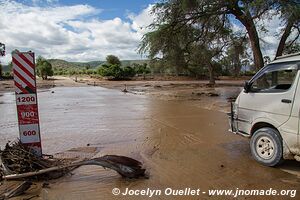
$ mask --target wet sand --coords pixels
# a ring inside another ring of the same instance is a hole
[[[107,154],[113,154],[130,156],[143,162],[149,174],[149,179],[131,180],[124,180],[117,173],[94,166],[87,166],[76,169],[72,175],[55,180],[49,181],[49,188],[41,188],[40,182],[27,193],[27,197],[39,195],[33,199],[146,199],[142,196],[115,196],[111,194],[112,189],[118,187],[123,193],[126,188],[135,189],[164,189],[170,187],[176,189],[192,188],[204,191],[211,189],[289,189],[300,189],[300,180],[297,176],[275,168],[261,166],[251,158],[248,139],[228,133],[228,123],[225,113],[212,110],[203,109],[194,102],[186,101],[161,100],[145,95],[138,95],[97,87],[57,87],[47,90],[40,90],[38,95],[39,99],[40,119],[44,153],[53,154],[71,149],[80,156],[87,153],[91,156],[99,156]],[[0,97],[0,138],[1,147],[9,140],[14,140],[17,136],[17,126],[14,93],[3,93]],[[204,193],[197,197],[185,196],[156,196],[151,199],[232,199],[232,197],[220,196],[209,196]],[[296,172],[300,170],[299,164],[295,162],[288,162],[282,167],[291,168]],[[243,197],[236,199],[266,199],[266,197]],[[288,199],[288,196],[276,196],[271,199]]]
[[[71,77],[57,76],[53,76],[55,77],[51,77],[47,80],[43,80],[39,78],[37,80],[37,88],[42,89],[47,89],[55,87],[74,87],[81,86],[85,85],[74,81],[75,80]],[[15,90],[14,82],[13,79],[10,79],[6,80],[0,80],[0,93],[7,92],[14,92]]]
[[[55,76],[48,80],[37,79],[37,87],[40,89],[50,89],[54,87],[70,87],[97,86],[122,91],[126,88],[127,92],[136,95],[146,95],[154,99],[158,99],[170,101],[179,101],[188,102],[198,107],[213,110],[224,112],[229,112],[230,104],[228,100],[236,97],[242,89],[244,82],[247,78],[243,77],[242,79],[231,79],[228,77],[224,77],[220,80],[217,80],[214,87],[209,86],[207,80],[197,80],[186,77],[157,77],[145,80],[139,80],[141,79],[126,81],[109,81],[98,78],[94,78],[87,76],[71,77]],[[0,92],[13,92],[14,90],[13,80],[2,80],[0,83]]]
[[[99,86],[120,91],[127,90],[127,92],[137,95],[146,95],[154,99],[158,99],[170,101],[177,101],[188,102],[198,107],[213,110],[224,112],[229,112],[230,108],[229,100],[236,98],[242,89],[245,80],[249,80],[249,77],[243,77],[240,79],[233,79],[228,77],[224,77],[220,80],[216,80],[216,83],[214,87],[209,86],[207,80],[197,80],[185,77],[157,77],[152,79],[146,80],[117,81],[110,81],[98,79],[94,79],[89,77],[82,77],[77,79],[81,83],[93,86]]]

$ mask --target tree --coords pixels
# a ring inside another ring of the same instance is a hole
[[[91,68],[90,64],[86,64],[85,67],[86,70],[89,70]]]
[[[10,71],[11,73],[13,69],[13,65],[11,60],[8,64],[9,73]]]
[[[193,70],[197,67],[205,68],[209,74],[210,84],[214,84],[215,82],[214,72],[216,60],[221,56],[223,49],[227,46],[230,33],[228,20],[225,19],[218,16],[207,16],[199,18],[192,23],[187,23],[179,17],[184,15],[185,8],[181,1],[167,1],[169,2],[163,10],[167,12],[160,11],[161,9],[156,10],[158,17],[158,22],[151,25],[153,31],[146,34],[144,36],[140,46],[139,51],[141,53],[149,52],[149,57],[152,59],[162,59],[167,66],[170,65],[176,67],[176,71],[178,74],[179,69],[184,69],[193,73],[200,71],[198,70]],[[159,3],[156,7],[160,7]]]
[[[218,45],[214,47],[213,47],[209,44],[195,45],[190,48],[190,52],[188,56],[188,67],[190,72],[194,73],[197,77],[203,75],[203,71],[206,75],[207,72],[209,75],[209,84],[214,85],[215,83],[215,72],[218,65],[217,60],[220,60],[221,54],[223,51],[223,49],[226,45],[226,43],[222,45]],[[203,68],[200,71],[199,68]],[[220,41],[222,40],[221,38]]]
[[[2,76],[2,66],[0,62],[0,79]]]
[[[250,41],[250,45],[253,53],[254,62],[257,69],[258,69],[264,66],[264,62],[260,46],[259,36],[255,22],[268,14],[270,10],[274,10],[283,15],[284,15],[287,5],[290,5],[288,9],[293,9],[295,14],[300,7],[298,0],[251,0],[253,1],[245,0],[231,0],[227,1],[221,0],[167,0],[155,5],[153,11],[157,16],[157,20],[152,25],[154,28],[162,24],[168,25],[176,30],[184,25],[193,25],[194,27],[198,27],[204,30],[209,30],[212,24],[211,20],[215,18],[223,20],[224,23],[234,21],[233,17],[243,25],[247,31],[247,35]],[[293,25],[299,21],[299,16],[295,15],[296,20],[290,20]],[[291,31],[287,30],[290,27],[286,27],[286,35],[290,35]],[[289,21],[287,17],[282,19]],[[285,44],[285,39],[283,43],[283,47]],[[285,37],[284,33],[281,37]],[[199,37],[203,37],[203,35],[199,35]],[[208,21],[205,22],[206,18]]]
[[[188,38],[187,30],[183,30],[183,27],[180,32],[174,33],[168,25],[162,24],[156,30],[145,35],[141,43],[139,50],[141,54],[149,51],[149,58],[158,60],[162,59],[164,63],[164,67],[174,69],[175,74],[178,75],[181,69],[186,65],[184,55],[184,51],[185,45],[187,40],[184,38]],[[159,55],[162,55],[162,58],[159,58]]]
[[[123,79],[127,79],[135,76],[135,70],[131,67],[129,66],[122,68],[118,65],[109,65],[105,64],[100,67],[99,67],[97,71],[99,75],[104,76],[102,77],[107,77],[111,79],[117,79],[115,80]]]
[[[113,55],[108,55],[106,58],[106,63],[110,65],[116,65],[120,66],[121,64],[121,62],[117,56]]]
[[[123,71],[119,65],[107,65],[105,64],[101,66],[98,70],[98,72],[101,76],[106,77],[112,77],[114,79],[120,79],[122,76]]]
[[[48,76],[53,76],[53,71],[51,63],[47,61],[47,60],[40,56],[39,56],[37,60],[37,65],[36,63],[37,69],[37,74],[41,77],[42,77],[43,80],[47,80],[48,78]]]
[[[284,51],[285,54],[290,54],[300,52],[300,43],[294,43],[294,44],[285,48]]]
[[[136,73],[135,69],[129,66],[127,66],[123,68],[123,75],[122,73],[123,78],[131,78],[135,76],[136,74]]]
[[[231,35],[231,42],[228,49],[227,50],[227,57],[231,66],[232,70],[233,68],[233,73],[236,78],[238,76],[240,72],[242,67],[242,63],[241,60],[247,56],[246,50],[247,38],[244,36],[240,36],[242,35],[234,34],[236,35]]]
[[[136,74],[141,75],[143,75],[144,80],[145,79],[147,74],[151,73],[151,71],[147,65],[147,63],[141,64],[134,63],[133,66],[134,69]]]
[[[297,6],[297,4],[287,3],[289,4],[283,4],[282,7],[281,11],[282,13],[282,17],[285,22],[285,27],[282,31],[282,36],[279,43],[276,53],[276,57],[282,55],[286,49],[292,48],[293,45],[297,45],[296,42],[299,38],[300,34],[300,10],[299,1]],[[292,40],[288,41],[288,39],[292,32],[295,32],[295,36]]]

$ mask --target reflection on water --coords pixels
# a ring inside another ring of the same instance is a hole
[[[46,153],[53,153],[69,149],[73,147],[84,146],[89,143],[107,143],[135,139],[132,132],[143,132],[141,124],[143,124],[142,119],[146,117],[145,109],[146,99],[142,97],[138,98],[131,98],[129,94],[125,95],[117,91],[91,87],[80,87],[76,88],[55,88],[50,91],[39,92],[38,97],[40,120],[44,151]],[[15,98],[12,93],[5,93],[0,99],[3,104],[0,104],[0,124],[1,130],[0,135],[1,139],[0,144],[2,147],[8,140],[12,140],[18,137],[18,129],[17,124]]]

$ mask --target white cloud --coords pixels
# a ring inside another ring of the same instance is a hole
[[[154,5],[149,5],[149,6],[137,15],[133,13],[130,13],[128,16],[128,18],[132,20],[132,22],[131,27],[141,35],[145,34],[146,33],[150,30],[149,25],[155,20],[155,16],[151,14],[151,11]]]
[[[57,3],[59,1],[57,0],[31,0],[34,5],[38,5],[40,3],[45,3],[45,2],[49,4]]]
[[[0,58],[6,64],[11,58],[10,52],[15,49],[23,51],[31,50],[42,56],[49,58],[59,58],[74,61],[104,60],[107,54],[113,54],[118,56],[122,59],[137,59],[141,58],[136,51],[142,36],[149,31],[148,27],[154,20],[154,16],[149,14],[154,5],[150,5],[137,14],[133,13],[129,13],[126,21],[117,17],[109,20],[101,20],[97,15],[102,11],[91,6],[82,4],[70,6],[64,6],[57,4],[58,0],[31,0],[34,6],[30,6],[10,0],[0,0],[0,42],[6,44],[8,54],[4,59]],[[279,40],[279,36],[284,25],[278,15],[274,15],[270,18],[257,21],[258,25],[264,25],[268,32],[258,30],[261,41],[263,55],[268,55],[273,59]],[[233,23],[233,31],[246,31],[240,23]]]
[[[26,51],[31,50],[47,58],[59,58],[74,61],[104,60],[107,54],[113,54],[118,56],[122,59],[136,59],[140,58],[136,51],[142,36],[146,30],[138,28],[150,24],[152,19],[148,13],[151,7],[151,5],[140,13],[136,15],[130,14],[128,22],[117,18],[109,20],[102,20],[96,15],[102,11],[88,5],[63,6],[59,5],[37,6],[38,5],[31,6],[7,0],[0,0],[0,38],[1,42],[6,44],[8,54],[3,61],[6,63],[11,59],[9,54],[12,50],[17,49],[21,51]],[[52,0],[45,0],[50,3],[57,2]]]
[[[263,19],[259,20],[256,21],[257,25],[258,28],[257,28],[260,39],[260,43],[262,51],[263,56],[270,56],[270,57],[272,61],[275,57],[276,52],[279,42],[282,30],[285,26],[283,22],[278,13],[274,13],[274,11],[271,11],[267,14],[270,14],[270,17],[264,16]],[[267,31],[260,30],[260,27],[264,27]]]

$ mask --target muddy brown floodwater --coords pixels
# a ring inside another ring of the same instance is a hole
[[[43,188],[37,186],[26,194],[30,196],[38,194],[34,199],[125,199],[148,199],[144,196],[115,196],[111,193],[113,188],[118,188],[124,193],[126,188],[135,190],[154,189],[163,190],[167,188],[180,189],[189,188],[205,190],[212,189],[279,189],[296,189],[299,193],[300,185],[300,180],[297,175],[288,173],[280,169],[261,166],[251,158],[247,139],[228,133],[228,124],[226,114],[221,112],[203,109],[187,101],[168,101],[156,99],[141,95],[125,94],[116,90],[112,90],[98,87],[59,87],[49,90],[43,90],[38,93],[42,139],[44,153],[57,153],[74,148],[70,152],[79,152],[96,156],[111,154],[129,156],[142,161],[149,174],[149,179],[129,180],[122,179],[117,173],[95,166],[85,166],[77,168],[72,174],[56,180],[49,181],[49,187]],[[9,140],[14,140],[18,135],[15,102],[13,93],[3,93],[0,97],[0,143],[2,147]],[[155,196],[151,199],[231,199],[234,197],[218,196],[209,196],[201,193],[200,196]],[[282,168],[292,168],[296,172],[300,169],[298,163],[288,161]],[[248,197],[242,196],[235,199],[266,199],[266,197]],[[271,199],[288,199],[290,196],[276,196]]]

